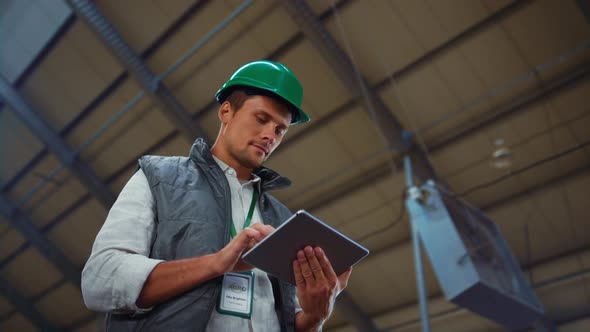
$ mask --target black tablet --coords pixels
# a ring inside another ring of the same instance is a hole
[[[306,246],[319,247],[323,249],[331,263],[337,275],[342,273],[368,255],[370,251],[304,210],[300,210],[279,227],[272,233],[242,256],[243,261],[285,281],[295,285],[292,263],[296,258],[297,252]]]

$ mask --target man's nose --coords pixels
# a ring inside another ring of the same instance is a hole
[[[273,125],[269,125],[265,126],[262,133],[264,139],[268,140],[272,145],[276,140],[276,134],[275,129]]]

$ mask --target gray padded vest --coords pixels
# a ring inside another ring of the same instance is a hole
[[[172,260],[200,256],[217,252],[229,242],[230,238],[231,209],[230,190],[226,177],[213,158],[207,145],[202,139],[197,139],[193,145],[189,157],[177,157],[145,156],[139,159],[139,164],[147,178],[155,201],[157,212],[156,227],[150,257],[165,260]],[[177,297],[156,306],[148,313],[134,316],[109,314],[106,325],[108,331],[204,331],[211,314],[214,309],[220,288],[221,277],[211,280]],[[258,207],[265,223],[277,227],[291,215],[290,211],[266,191],[283,188],[290,185],[290,181],[271,170],[263,167],[254,171],[261,179],[261,194],[258,201]],[[295,287],[270,276],[273,287],[277,313],[282,331],[294,331],[295,315]]]

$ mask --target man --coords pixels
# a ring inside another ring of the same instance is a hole
[[[318,331],[332,312],[335,296],[347,286],[350,270],[337,277],[321,248],[306,247],[298,253],[293,265],[296,288],[248,265],[240,259],[241,255],[270,233],[292,214],[267,191],[288,187],[290,181],[262,165],[281,142],[290,125],[310,121],[309,116],[300,108],[303,91],[300,82],[285,65],[269,61],[257,61],[239,68],[215,95],[220,104],[218,115],[221,125],[215,144],[210,149],[201,138],[194,142],[189,158],[178,157],[144,156],[139,161],[140,168],[123,189],[95,241],[91,255],[82,273],[82,289],[86,305],[91,309],[108,312],[107,330],[115,331]],[[232,296],[219,296],[233,290]]]

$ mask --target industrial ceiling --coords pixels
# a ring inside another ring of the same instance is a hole
[[[220,1],[162,0],[36,1],[0,0],[0,189],[0,331],[52,330],[94,331],[101,328],[101,315],[85,309],[80,290],[80,273],[110,206],[137,167],[137,158],[146,154],[187,155],[193,140],[199,135],[212,143],[219,129],[214,93],[241,64],[263,58],[283,62],[297,74],[305,89],[303,108],[312,116],[312,123],[294,126],[266,165],[293,180],[293,187],[273,193],[292,210],[306,209],[372,250],[370,256],[355,267],[349,284],[324,330],[344,332],[374,328],[387,331],[420,331],[420,326],[409,223],[403,204],[405,185],[402,156],[411,153],[418,181],[434,177],[475,207],[480,208],[496,222],[544,306],[548,320],[562,331],[590,331],[590,322],[590,14],[590,3],[585,0],[342,0]],[[505,331],[503,327],[446,301],[426,258],[426,280],[433,331]],[[491,155],[500,148],[509,151],[508,164],[498,168]]]

